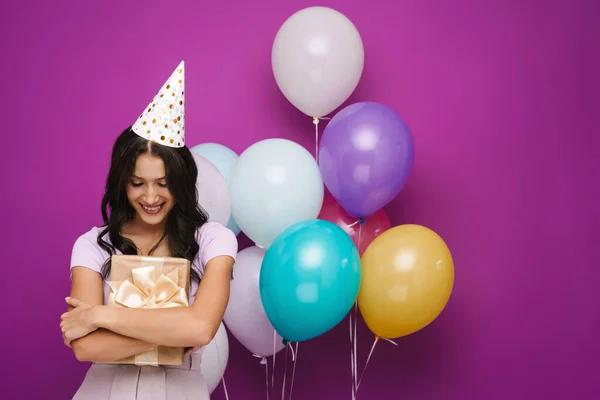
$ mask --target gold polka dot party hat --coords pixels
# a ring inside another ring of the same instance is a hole
[[[136,134],[149,140],[170,147],[178,148],[185,146],[184,117],[184,86],[185,82],[184,75],[184,61],[181,62],[133,125],[132,129]]]

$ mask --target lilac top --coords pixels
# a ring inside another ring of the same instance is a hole
[[[228,255],[236,259],[238,248],[237,238],[233,232],[218,222],[208,221],[198,230],[197,239],[199,246],[199,250],[197,255],[191,266],[202,276],[206,265],[210,259],[222,255]],[[76,241],[72,250],[71,263],[71,269],[76,266],[81,266],[89,268],[96,272],[101,273],[102,265],[111,256],[99,246],[97,242],[97,238],[102,229],[98,227],[94,227],[79,237]],[[198,287],[198,283],[192,281],[190,291],[190,305],[192,305],[195,294]],[[104,282],[104,303],[107,304],[109,289],[108,283]],[[107,234],[104,241],[111,242]],[[122,254],[117,248],[116,253]]]

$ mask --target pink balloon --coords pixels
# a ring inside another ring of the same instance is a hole
[[[331,195],[326,195],[318,218],[332,222],[344,229],[354,242],[361,256],[370,244],[378,235],[391,228],[391,224],[385,211],[381,209],[374,214],[362,220],[362,227],[358,219],[349,215]],[[360,244],[359,241],[359,230],[360,232]]]
[[[198,169],[197,185],[199,205],[209,214],[209,220],[221,223],[223,226],[227,226],[231,212],[231,200],[227,182],[223,176],[213,164],[205,158],[199,155],[192,153]]]
[[[223,321],[228,329],[241,344],[255,355],[266,357],[278,352],[285,347],[282,342],[282,337],[275,333],[275,329],[270,322],[264,310],[259,289],[259,280],[261,266],[266,250],[253,246],[243,250],[238,253],[234,269],[234,278],[231,282],[230,297]]]

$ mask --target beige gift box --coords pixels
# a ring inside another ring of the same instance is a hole
[[[131,255],[113,255],[111,259],[111,272],[107,283],[111,286],[107,306],[135,308],[158,308],[185,307],[189,306],[190,263],[187,259],[171,257],[154,257]],[[113,363],[157,366],[162,365],[182,365],[184,355],[184,347],[175,347],[159,346],[152,350],[114,362]]]

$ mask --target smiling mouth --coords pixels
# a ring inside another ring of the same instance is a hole
[[[156,206],[150,207],[140,204],[142,209],[144,210],[144,212],[150,215],[154,215],[160,212],[162,208],[163,208],[165,203],[163,203],[161,204]]]

